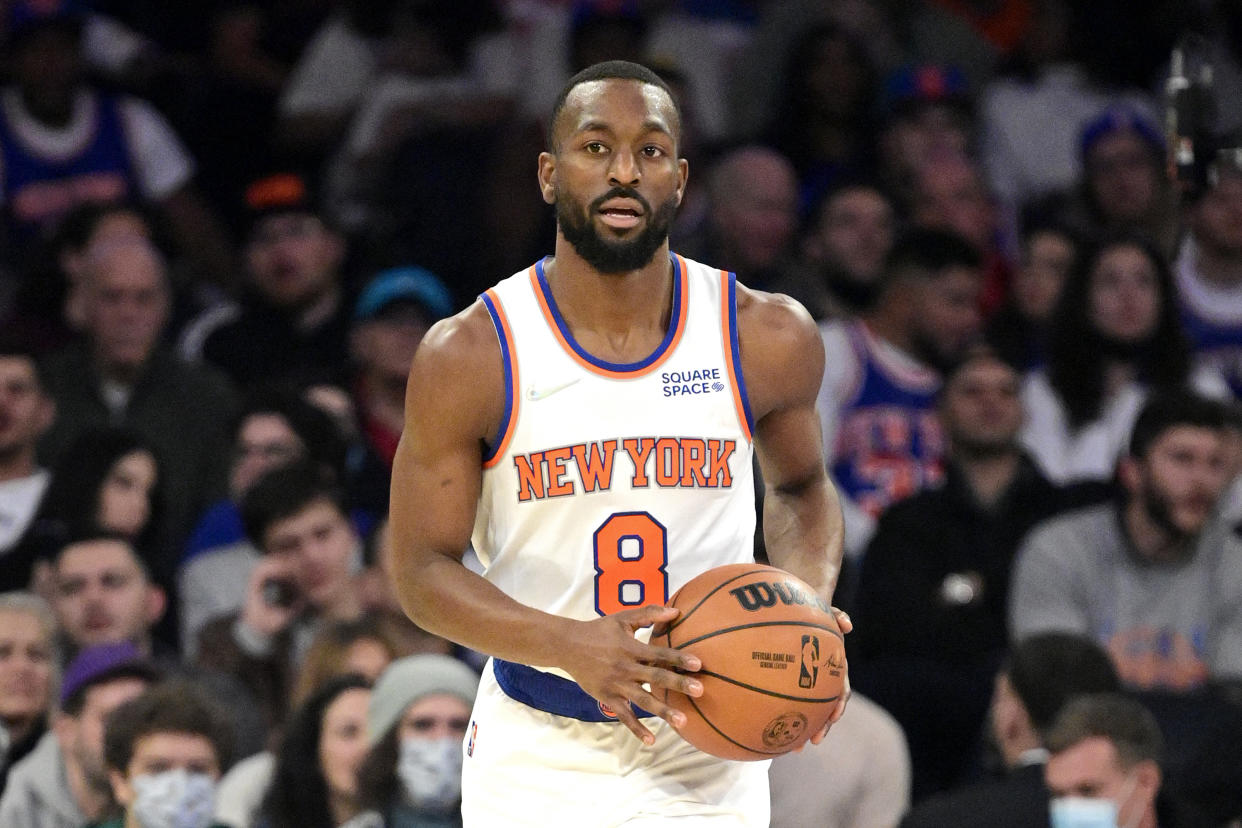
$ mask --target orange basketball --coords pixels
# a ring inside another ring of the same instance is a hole
[[[683,612],[665,633],[651,643],[686,650],[701,658],[702,668],[695,676],[703,682],[704,692],[699,699],[666,690],[664,701],[686,714],[687,724],[679,731],[686,740],[705,752],[727,759],[756,760],[771,758],[795,749],[825,726],[842,693],[845,679],[844,641],[829,606],[805,582],[781,569],[755,564],[736,564],[714,568],[687,582],[668,602]]]

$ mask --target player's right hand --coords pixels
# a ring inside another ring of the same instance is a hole
[[[579,624],[572,640],[566,643],[564,659],[557,666],[563,669],[590,695],[614,713],[625,726],[647,745],[654,744],[654,736],[635,714],[631,704],[661,717],[677,728],[685,725],[685,715],[662,702],[660,688],[696,697],[703,695],[702,682],[684,673],[694,673],[701,669],[701,662],[697,657],[679,650],[645,643],[635,638],[636,630],[655,625],[672,623],[681,612],[674,607],[650,606],[623,611]]]

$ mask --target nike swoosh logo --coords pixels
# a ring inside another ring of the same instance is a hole
[[[577,377],[562,383],[548,387],[542,388],[531,387],[527,389],[526,398],[531,401],[536,401],[544,399],[553,395],[579,382],[583,378]]]

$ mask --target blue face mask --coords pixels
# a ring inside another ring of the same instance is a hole
[[[1076,797],[1058,797],[1051,800],[1051,828],[1117,828],[1118,807],[1111,799]]]

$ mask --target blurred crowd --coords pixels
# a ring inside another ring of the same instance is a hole
[[[639,60],[665,77],[679,98],[691,179],[671,234],[673,250],[800,301],[820,325],[828,362],[820,403],[825,452],[845,508],[847,560],[836,598],[857,626],[847,640],[855,699],[825,744],[773,763],[773,825],[891,826],[1044,825],[1113,809],[1098,825],[1242,825],[1242,156],[1242,1],[1100,0],[220,0],[0,0],[0,826],[78,828],[88,825],[303,828],[453,826],[480,657],[413,626],[391,588],[384,531],[393,454],[402,430],[407,369],[424,333],[490,285],[550,253],[555,225],[533,176],[553,100],[571,73],[603,59]],[[1169,118],[1169,93],[1195,83],[1194,136]]]

